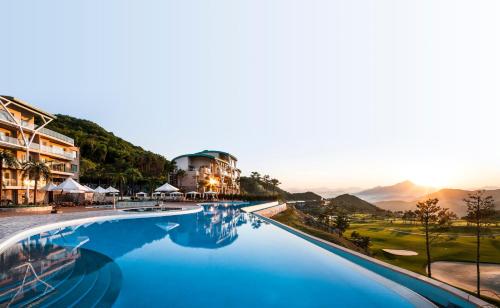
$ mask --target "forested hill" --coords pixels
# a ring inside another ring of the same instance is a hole
[[[262,177],[256,172],[252,172],[252,176],[248,177],[243,176],[240,178],[241,190],[242,194],[246,195],[259,196],[265,196],[274,195],[278,196],[282,199],[287,200],[297,200],[318,201],[322,199],[322,197],[312,192],[298,193],[290,193],[278,187],[282,183],[275,179],[266,180],[266,176]]]
[[[81,156],[81,177],[83,182],[92,181],[96,179],[114,178],[122,174],[126,174],[140,178],[155,178],[159,180],[165,177],[171,166],[170,162],[164,157],[158,154],[153,153],[120,138],[93,122],[64,115],[58,114],[56,120],[50,123],[47,127],[55,131],[68,136],[74,139],[76,146],[80,146]]]

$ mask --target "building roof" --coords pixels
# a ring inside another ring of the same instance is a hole
[[[217,153],[229,156],[233,159],[236,160],[238,159],[233,155],[227,152],[225,152],[217,150],[205,150],[200,152],[199,152],[196,154],[210,153],[210,152]]]
[[[199,152],[190,154],[186,154],[178,156],[172,159],[172,161],[176,160],[183,157],[204,157],[214,159],[219,159],[213,155],[207,154],[210,153],[217,153],[229,156],[233,159],[237,161],[237,158],[233,155],[229,153],[221,151],[215,150],[206,150]]]
[[[172,159],[172,161],[176,160],[183,157],[204,157],[214,159],[216,158],[212,155],[197,153],[193,153],[195,154],[186,154],[178,156]]]
[[[17,105],[24,108],[36,113],[40,114],[53,119],[56,119],[56,116],[31,105],[24,101],[20,99],[10,96],[4,95],[0,95],[0,97],[10,101],[16,105]]]

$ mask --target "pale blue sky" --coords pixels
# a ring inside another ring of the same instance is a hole
[[[1,0],[0,93],[13,95],[54,113],[62,113],[92,120],[125,139],[170,158],[180,154],[206,149],[220,149],[236,154],[244,173],[257,170],[279,178],[286,188],[337,187],[365,187],[408,179],[424,184],[443,186],[474,187],[500,184],[500,6],[499,1],[423,0],[255,0],[249,1],[227,0],[129,0]]]

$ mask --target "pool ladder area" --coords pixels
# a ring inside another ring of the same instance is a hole
[[[89,250],[81,249],[81,256],[77,259],[72,267],[65,270],[59,271],[50,276],[46,276],[43,280],[31,276],[31,280],[23,284],[18,282],[13,288],[16,292],[10,292],[8,296],[0,297],[0,307],[23,307],[27,306],[48,307],[110,307],[114,303],[120,292],[122,276],[118,265],[105,256]]]

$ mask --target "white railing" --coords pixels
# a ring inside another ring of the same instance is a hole
[[[3,179],[3,184],[6,186],[17,186],[17,179]]]
[[[71,159],[75,158],[72,152],[67,152],[62,149],[63,148],[56,147],[52,147],[36,144],[32,144],[32,146],[34,145],[43,152],[59,155],[63,156],[67,158]]]
[[[33,143],[30,145],[30,149],[35,150],[40,150],[40,151],[52,154],[63,156],[69,159],[73,159],[76,158],[73,152],[67,152],[63,150],[64,149],[57,147],[41,146],[37,143]],[[0,142],[3,142],[18,146],[25,147],[24,142],[12,137],[0,134]]]
[[[35,125],[32,123],[31,123],[28,121],[17,118],[15,122],[10,115],[4,110],[0,110],[0,120],[6,121],[16,125],[19,123],[24,127],[32,130],[35,129]],[[17,124],[16,122],[17,120]]]
[[[70,145],[74,145],[74,139],[59,133],[46,128],[42,128],[38,131],[41,133],[55,138],[66,142],[72,144]]]
[[[60,140],[72,144],[70,145],[74,145],[74,139],[54,131],[46,128],[42,128],[38,131],[41,133],[55,138]],[[17,125],[17,124],[5,110],[0,110],[0,120],[8,122]],[[38,126],[27,121],[16,118],[19,124],[20,123],[22,127],[32,130],[36,129]]]
[[[15,138],[8,136],[0,134],[0,141],[15,145],[20,146],[24,146],[24,142],[22,142],[16,138]]]

